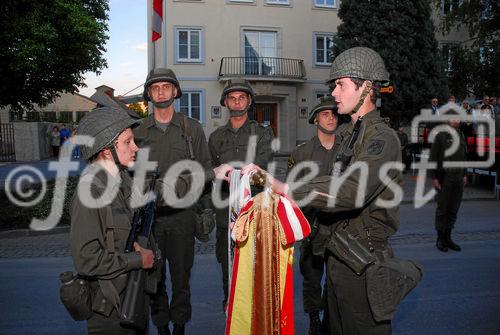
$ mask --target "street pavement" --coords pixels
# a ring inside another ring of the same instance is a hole
[[[393,333],[414,335],[447,334],[500,334],[500,221],[500,202],[495,200],[492,188],[483,184],[471,185],[466,188],[454,236],[463,248],[462,252],[440,253],[435,247],[434,214],[436,205],[432,201],[423,206],[416,207],[413,202],[418,177],[406,173],[403,183],[403,204],[401,208],[401,227],[391,241],[397,256],[415,260],[425,268],[423,280],[402,303],[393,322]],[[69,252],[68,227],[58,227],[48,232],[36,232],[25,230],[0,232],[0,316],[0,334],[85,334],[85,323],[73,321],[59,301],[59,273],[73,268]],[[196,256],[191,279],[193,312],[192,320],[187,325],[186,334],[223,334],[225,317],[221,310],[222,292],[220,285],[221,272],[214,254],[214,238],[213,233],[208,243],[196,242]],[[295,292],[295,334],[307,334],[308,320],[302,309],[301,285],[302,281],[297,260],[294,265]],[[2,165],[0,169],[0,183],[8,171],[14,165]],[[36,165],[46,170],[48,161]],[[296,247],[295,261],[300,257]],[[426,179],[426,192],[431,188]],[[152,328],[149,334],[157,334]]]
[[[440,253],[434,246],[435,237],[433,223],[435,204],[431,203],[416,210],[412,204],[401,205],[401,228],[391,240],[397,256],[415,260],[424,267],[424,277],[421,283],[401,304],[393,324],[393,334],[439,334],[443,335],[452,334],[500,334],[500,270],[500,208],[498,200],[483,201],[467,201],[462,204],[455,235],[456,239],[463,247],[463,252]],[[72,321],[58,300],[58,273],[73,268],[68,249],[68,229],[62,228],[49,234],[14,232],[0,233],[0,313],[0,334],[85,334],[85,323]],[[224,315],[221,310],[222,293],[219,282],[221,274],[214,253],[214,236],[205,244],[197,243],[197,252],[191,280],[193,311],[192,321],[187,324],[187,334],[224,334]],[[296,334],[307,334],[308,319],[302,311],[301,276],[295,261],[295,324]],[[296,249],[295,260],[300,257]],[[155,334],[155,330],[151,329],[150,334]]]

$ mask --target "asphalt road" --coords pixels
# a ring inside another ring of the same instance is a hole
[[[417,288],[402,302],[393,324],[393,333],[406,335],[447,334],[487,335],[500,334],[500,284],[500,207],[498,201],[468,201],[463,203],[456,231],[456,238],[463,248],[462,252],[440,253],[434,246],[433,218],[435,205],[431,204],[416,210],[412,205],[401,205],[401,227],[397,235],[392,239],[395,251],[399,257],[413,259],[424,267],[424,278]],[[85,323],[72,321],[59,301],[58,294],[59,285],[57,276],[60,272],[73,268],[67,252],[67,232],[48,235],[0,237],[0,334],[85,334]],[[224,315],[221,310],[222,293],[219,282],[220,272],[213,253],[213,241],[198,250],[191,279],[192,289],[193,317],[187,328],[187,334],[224,334]],[[295,324],[296,334],[306,334],[308,321],[301,308],[301,276],[295,263]],[[149,334],[156,334],[153,328]]]

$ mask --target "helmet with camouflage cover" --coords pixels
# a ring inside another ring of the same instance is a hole
[[[253,104],[254,100],[255,94],[252,88],[246,81],[242,80],[236,80],[238,81],[233,81],[229,82],[227,86],[224,89],[221,95],[220,102],[221,106],[222,106],[226,107],[225,102],[227,95],[228,94],[232,92],[239,91],[247,93],[251,98]]]
[[[309,115],[309,124],[314,124],[317,113],[318,113],[325,110],[332,110],[337,117],[338,117],[337,109],[338,110],[334,97],[328,96],[326,97],[321,98],[320,103],[315,106],[314,106]]]
[[[93,110],[85,115],[81,120],[78,127],[78,135],[85,135],[94,139],[94,143],[90,146],[90,141],[88,144],[82,143],[81,149],[84,160],[89,160],[96,155],[102,150],[111,146],[113,142],[125,129],[134,127],[141,122],[140,118],[132,112],[120,108],[102,107]]]
[[[177,90],[177,94],[171,100],[169,105],[174,101],[172,100],[177,99],[182,96],[182,92],[179,83],[175,74],[173,70],[166,68],[155,68],[150,71],[146,79],[144,86],[143,97],[145,101],[151,101],[151,98],[149,94],[149,87],[153,84],[159,82],[167,82],[171,83],[175,86]],[[158,106],[156,107],[165,108],[162,106]]]
[[[380,83],[381,85],[385,85],[389,83],[389,74],[386,69],[384,62],[380,55],[372,49],[365,47],[354,47],[343,52],[335,58],[332,64],[327,84],[331,83],[337,79],[345,77],[362,79]]]

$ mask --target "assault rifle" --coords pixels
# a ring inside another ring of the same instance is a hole
[[[159,267],[161,256],[153,237],[152,233],[156,200],[152,198],[144,207],[137,209],[134,213],[131,231],[128,238],[126,248],[126,252],[134,252],[133,244],[136,242],[143,248],[147,248],[153,250],[155,257],[155,266],[150,270],[139,269],[133,270],[129,273],[124,298],[122,302],[120,315],[121,323],[130,326],[141,329],[145,328],[149,317],[149,313],[146,307],[145,294],[155,294],[157,289],[157,284],[160,274]],[[150,184],[150,190],[154,192],[158,172],[154,172]]]

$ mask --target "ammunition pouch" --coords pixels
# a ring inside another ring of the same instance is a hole
[[[359,240],[359,239],[353,236],[345,229],[339,226],[334,232],[326,245],[326,248],[342,261],[352,270],[358,275],[363,274],[367,268],[369,266],[377,261],[375,254],[371,253]]]
[[[92,315],[92,308],[94,292],[89,281],[77,275],[75,276],[72,271],[66,271],[59,275],[61,281],[60,296],[61,301],[73,319],[77,321],[88,320]]]
[[[419,283],[422,277],[422,268],[413,261],[393,257],[378,261],[366,270],[366,285],[368,300],[374,319],[378,322],[392,320],[394,314],[403,298]]]
[[[209,235],[213,230],[216,224],[216,220],[214,211],[210,208],[205,208],[200,212],[196,211],[195,233],[195,237],[202,242],[209,242]]]

